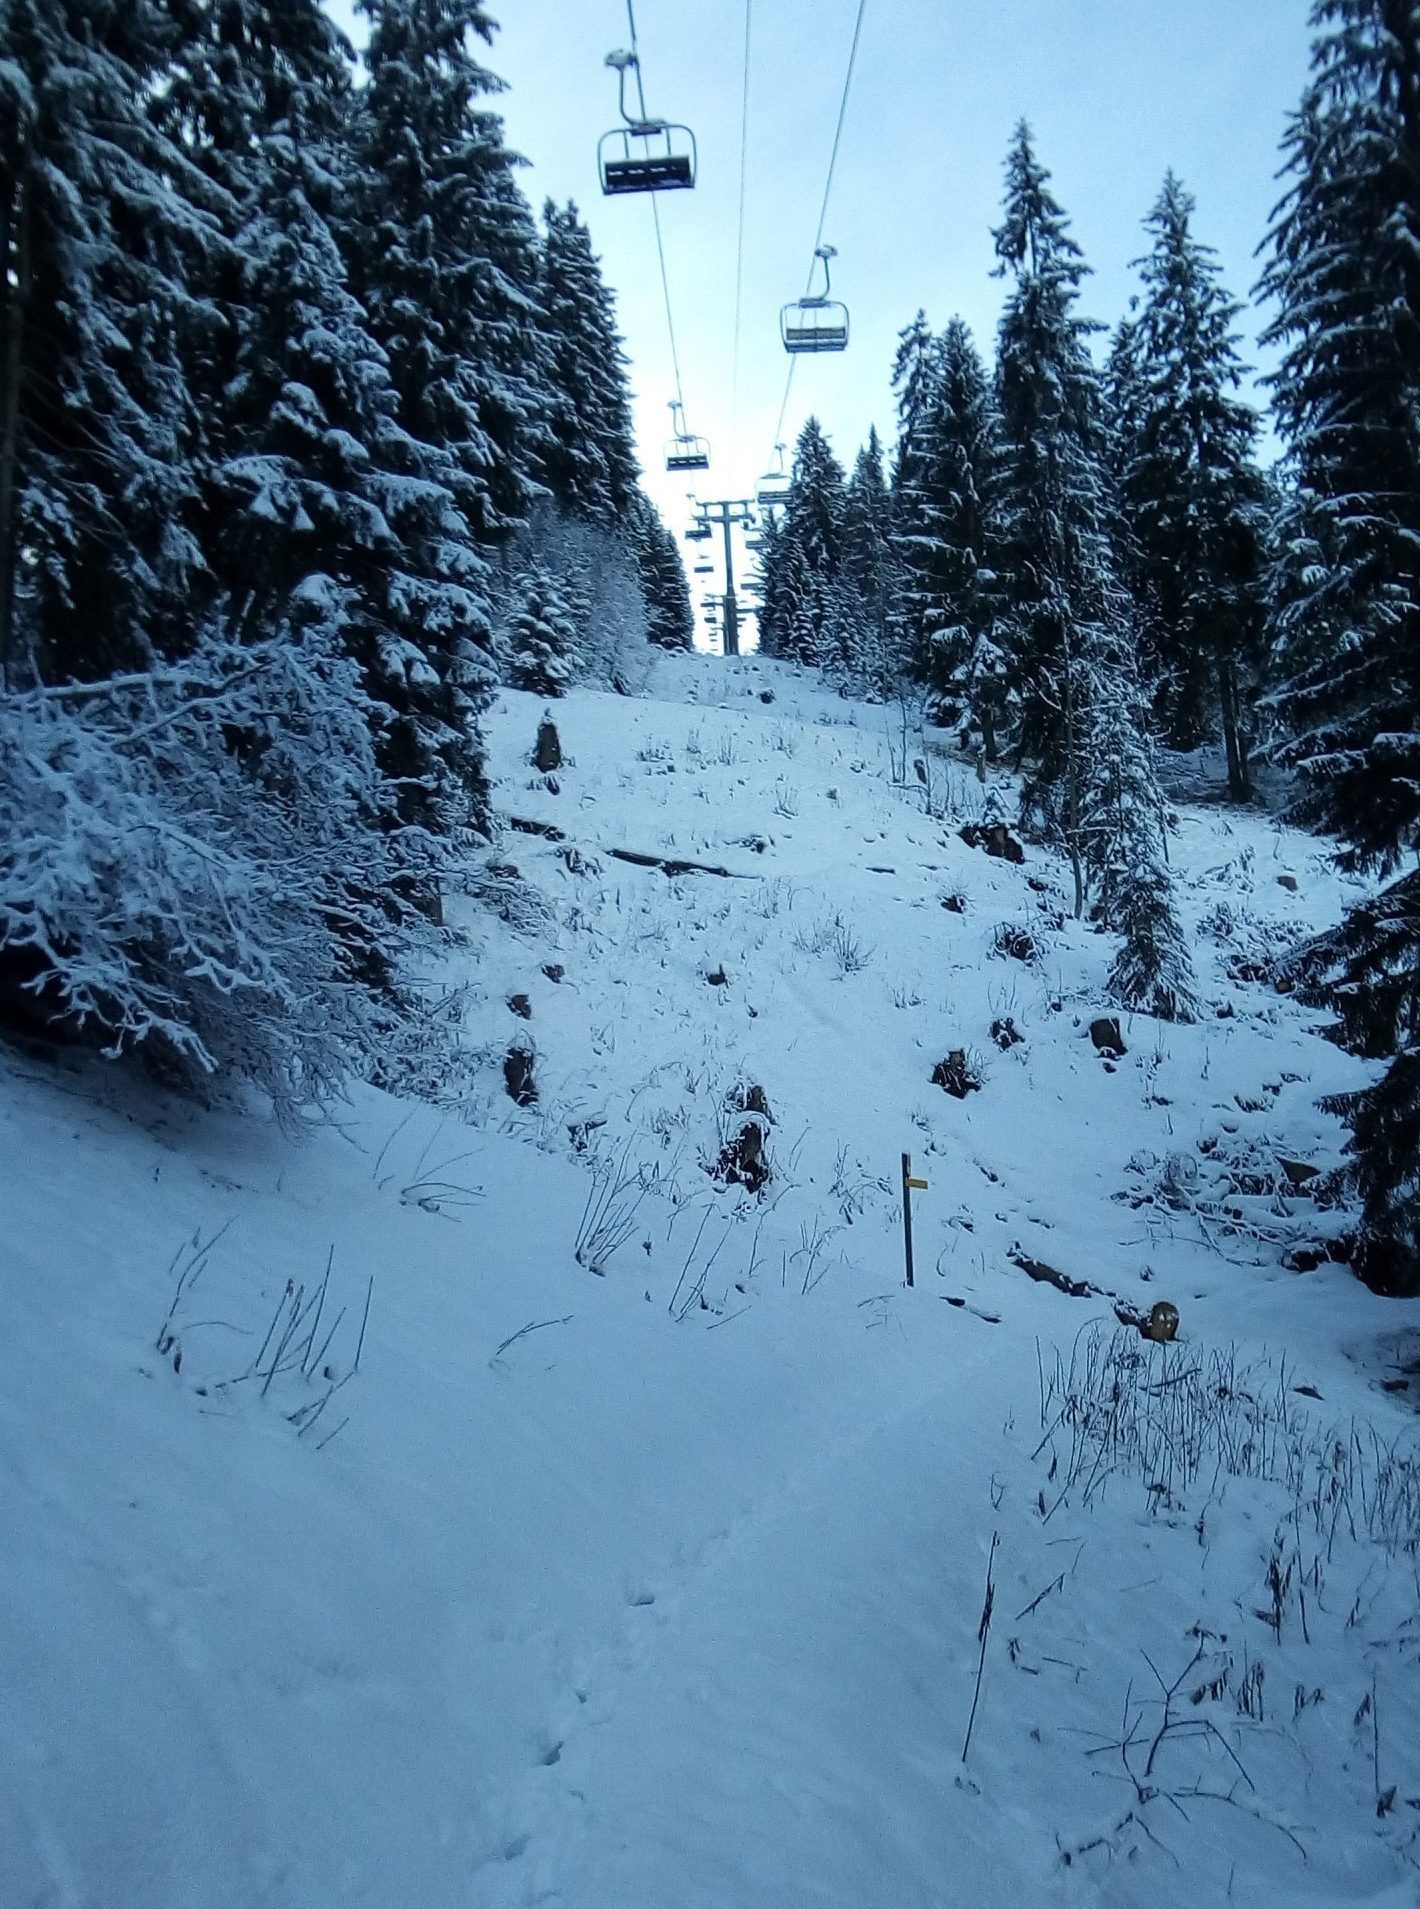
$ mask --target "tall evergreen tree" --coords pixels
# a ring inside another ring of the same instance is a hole
[[[1159,682],[1155,708],[1174,747],[1191,748],[1217,728],[1225,740],[1232,798],[1248,797],[1246,687],[1260,665],[1266,487],[1252,459],[1259,425],[1254,410],[1236,395],[1244,376],[1233,329],[1240,307],[1222,288],[1214,254],[1192,234],[1193,200],[1171,172],[1145,224],[1154,244],[1139,264],[1145,289],[1137,317],[1116,340],[1110,363],[1122,511],[1128,526],[1128,578],[1146,609],[1154,670]]]
[[[997,379],[1002,438],[1001,480],[1002,628],[1021,707],[1019,750],[1031,764],[1027,798],[1060,835],[1074,867],[1077,913],[1084,907],[1084,758],[1088,687],[1103,680],[1097,664],[1126,639],[1127,606],[1113,569],[1099,384],[1086,341],[1095,327],[1074,309],[1086,268],[1023,122],[1007,157],[1004,220],[994,235],[1000,272],[1013,280],[1000,323]]]
[[[842,559],[846,489],[843,471],[816,417],[808,419],[798,439],[782,523],[775,528],[762,551],[763,609],[760,625],[761,648],[767,653],[802,663],[822,663],[829,606],[839,580]],[[841,629],[835,641],[843,641]]]
[[[1000,324],[998,381],[1003,445],[1001,488],[1003,619],[1022,703],[1021,748],[1031,758],[1027,801],[1072,862],[1077,916],[1093,892],[1103,919],[1126,933],[1114,983],[1130,1004],[1183,1019],[1190,1013],[1191,988],[1165,862],[1161,797],[1142,723],[1129,599],[1114,568],[1114,512],[1100,384],[1085,341],[1093,327],[1074,311],[1079,283],[1086,269],[1023,123],[1008,157],[1005,217],[995,237],[1002,270],[1014,280]]]
[[[966,325],[954,317],[938,340],[934,377],[915,429],[913,450],[895,495],[895,535],[904,570],[904,608],[914,675],[981,738],[988,759],[995,760],[1003,703],[994,634],[998,611],[996,583],[997,495],[1000,449],[995,397]]]
[[[346,236],[355,289],[366,306],[375,338],[387,354],[406,430],[444,455],[458,508],[479,542],[500,542],[521,521],[531,501],[530,466],[543,437],[538,386],[544,372],[536,309],[537,250],[530,216],[516,189],[499,119],[482,103],[503,85],[474,58],[475,42],[492,40],[493,27],[481,0],[359,0],[372,22],[356,136],[356,169]]]
[[[891,380],[895,401],[898,436],[891,477],[894,496],[913,481],[915,460],[919,447],[919,429],[930,411],[938,370],[938,343],[927,322],[925,312],[919,309],[912,323],[899,333]]]
[[[892,533],[892,506],[884,475],[882,449],[875,428],[870,429],[868,444],[860,450],[844,493],[840,571],[836,595],[842,600],[836,647],[841,654],[836,664],[840,680],[848,689],[880,695],[889,694],[901,674],[898,563]]]
[[[1142,685],[1128,655],[1117,652],[1084,661],[1085,675],[1100,672],[1100,681],[1087,683],[1082,700],[1086,713],[1086,762],[1083,807],[1088,820],[1088,858],[1098,920],[1121,934],[1121,944],[1109,974],[1109,988],[1122,1007],[1179,1023],[1196,1020],[1198,1008],[1194,970],[1178,913],[1174,882],[1169,865],[1165,815]]]
[[[1289,189],[1274,218],[1262,288],[1279,306],[1268,340],[1285,348],[1273,391],[1293,489],[1281,516],[1270,619],[1280,683],[1275,699],[1292,735],[1284,757],[1300,771],[1300,817],[1339,837],[1342,866],[1391,874],[1420,847],[1420,7],[1415,0],[1315,0],[1312,78],[1283,144]],[[1355,1174],[1366,1204],[1357,1267],[1377,1284],[1420,1291],[1420,1185],[1414,1145],[1420,1126],[1420,881],[1411,870],[1313,952],[1312,985],[1339,1011],[1341,1038],[1365,1055],[1394,1057],[1381,1083],[1336,1103],[1351,1124]]]
[[[485,600],[486,570],[455,502],[449,460],[404,430],[388,366],[345,282],[342,261],[327,224],[307,199],[298,154],[279,138],[272,142],[269,202],[252,216],[240,238],[261,296],[250,303],[230,387],[234,445],[212,474],[221,518],[213,558],[226,587],[218,607],[233,635],[257,640],[299,607],[302,621],[319,616],[362,667],[375,715],[382,767],[399,784],[401,816],[445,832],[486,827],[486,792],[475,722],[494,680]]]
[[[216,202],[187,156],[148,118],[148,98],[164,81],[172,27],[154,0],[8,0],[0,13],[0,521],[0,678],[92,677],[179,649],[192,637],[191,603],[201,590],[202,555],[189,530],[199,423],[185,377],[192,336],[207,330],[212,316],[196,291],[208,255],[220,242]]]
[[[573,204],[560,209],[549,200],[544,209],[541,292],[548,343],[549,433],[541,461],[541,477],[565,512],[615,526],[637,495],[638,473],[624,350],[616,325],[614,300],[604,281],[586,228]]]
[[[753,579],[759,595],[758,632],[758,650],[766,656],[781,656],[785,654],[783,633],[786,613],[783,531],[783,515],[778,509],[765,512],[760,536],[760,544]]]
[[[270,338],[269,310],[290,311],[285,276],[291,265],[290,248],[274,242],[273,213],[288,226],[330,219],[336,203],[352,92],[353,50],[316,0],[167,0],[177,22],[166,84],[152,94],[149,113],[212,183],[224,208],[225,245],[212,256],[202,290],[221,319],[187,367],[188,382],[203,419],[197,534],[208,559],[213,595],[264,594],[249,565],[269,554],[278,570],[284,559],[261,537],[253,543],[233,531],[230,488],[221,475],[232,459],[244,456],[269,427],[271,388],[251,372],[257,334]],[[313,258],[299,267],[309,292],[312,266],[328,271],[333,260],[330,232],[312,233]],[[335,258],[336,297],[343,295],[344,271]],[[237,569],[223,573],[222,558],[234,556]],[[298,209],[289,196],[298,191],[305,204]]]
[[[1266,341],[1285,347],[1273,397],[1295,490],[1283,514],[1272,623],[1282,681],[1278,699],[1297,735],[1288,753],[1305,779],[1304,817],[1344,838],[1346,865],[1392,867],[1414,842],[1420,806],[1418,764],[1397,739],[1414,735],[1420,700],[1420,124],[1420,8],[1411,0],[1321,0],[1315,7],[1314,77],[1283,145],[1291,184],[1270,233],[1271,255],[1261,288],[1280,306]]]
[[[652,644],[665,649],[689,649],[693,646],[694,622],[689,586],[677,541],[664,524],[656,507],[639,492],[624,524],[623,536],[635,564],[647,614],[647,638]]]
[[[483,824],[484,790],[473,719],[493,676],[487,646],[484,568],[455,497],[475,501],[455,446],[422,443],[403,428],[389,364],[348,284],[336,232],[346,196],[351,105],[349,49],[316,0],[179,0],[183,23],[171,84],[154,109],[234,208],[232,239],[212,288],[228,319],[209,392],[203,537],[215,583],[214,613],[228,633],[252,643],[292,619],[321,622],[363,669],[382,765],[399,786],[401,816],[443,829]]]

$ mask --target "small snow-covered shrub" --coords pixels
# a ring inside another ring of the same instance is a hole
[[[992,941],[992,951],[996,954],[1026,963],[1033,963],[1039,958],[1040,948],[1033,930],[1027,925],[1020,923],[1002,922],[994,931]]]
[[[1296,934],[1287,924],[1255,915],[1249,910],[1224,898],[1203,916],[1199,924],[1200,933],[1219,943],[1225,971],[1230,979],[1241,982],[1270,983],[1278,977],[1281,960],[1294,944]]]
[[[821,917],[809,930],[800,929],[794,933],[794,946],[803,952],[814,955],[831,954],[843,975],[862,971],[871,961],[873,949],[865,944],[839,912]]]
[[[348,1075],[372,1071],[382,1054],[401,1046],[410,1019],[398,977],[429,949],[444,851],[425,831],[395,825],[393,791],[377,769],[369,705],[355,667],[326,637],[290,631],[278,641],[245,648],[212,639],[181,667],[94,684],[25,692],[0,700],[0,1006],[11,1019],[96,1046],[109,1058],[138,1054],[169,1083],[188,1091],[254,1083],[284,1120],[337,1094]]]
[[[1385,1443],[1374,1428],[1314,1419],[1297,1405],[1286,1356],[1243,1360],[1236,1347],[1153,1343],[1131,1328],[1111,1328],[1094,1321],[1041,1371],[1039,1460],[1047,1467],[1058,1502],[1074,1494],[1083,1506],[1099,1499],[1113,1478],[1141,1485],[1150,1511],[1178,1508],[1197,1487],[1217,1506],[1220,1479],[1253,1479],[1283,1487],[1296,1533],[1317,1536],[1328,1559],[1341,1542],[1365,1539],[1403,1557],[1420,1550],[1420,1445],[1409,1427]]]
[[[797,793],[787,778],[781,776],[776,782],[773,806],[774,813],[785,819],[794,819],[799,814],[799,803]]]
[[[982,1088],[985,1078],[984,1061],[975,1049],[962,1048],[949,1051],[945,1058],[934,1065],[931,1075],[932,1084],[940,1087],[954,1098],[963,1099]]]

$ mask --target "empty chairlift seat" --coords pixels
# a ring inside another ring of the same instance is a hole
[[[824,285],[821,293],[810,292],[782,307],[780,321],[781,339],[786,351],[792,354],[832,352],[845,350],[849,341],[849,312],[844,304],[831,298],[829,261],[837,254],[832,246],[822,245],[815,250],[815,260],[823,265]]]
[[[696,143],[690,129],[662,121],[652,121],[608,131],[599,141],[599,163],[603,193],[609,195],[694,188],[696,178]]]
[[[672,472],[702,470],[708,469],[710,461],[708,442],[704,439],[686,434],[673,439],[666,447],[665,458],[667,470]]]
[[[781,313],[781,335],[784,348],[791,354],[843,351],[849,343],[849,318],[846,306],[834,301],[805,299],[785,306]]]

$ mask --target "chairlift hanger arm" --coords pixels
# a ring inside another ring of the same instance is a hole
[[[641,87],[639,57],[634,51],[614,50],[605,56],[605,64],[617,71],[619,84],[619,109],[622,119],[630,130],[641,135],[648,135],[664,131],[666,122],[649,115],[645,108],[644,92]],[[634,71],[637,75],[639,112],[634,113],[628,110],[626,92],[627,74]]]

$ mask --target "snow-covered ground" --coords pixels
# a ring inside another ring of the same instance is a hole
[[[1346,1226],[1288,1178],[1336,1162],[1341,1133],[1316,1100],[1365,1076],[1295,1001],[1246,976],[1280,941],[1337,917],[1346,897],[1319,844],[1259,816],[1183,807],[1174,843],[1208,1011],[1193,1028],[1124,1020],[1122,1059],[1095,1051],[1110,941],[1067,918],[1063,870],[1034,850],[1019,868],[959,840],[989,796],[967,767],[932,754],[895,784],[896,712],[847,704],[768,662],[666,658],[644,699],[576,693],[554,709],[569,758],[552,791],[527,763],[541,705],[509,693],[490,727],[500,810],[557,833],[510,829],[493,859],[508,922],[468,906],[458,970],[487,1089],[462,1115],[361,1090],[337,1123],[296,1144],[268,1125],[173,1108],[106,1077],[9,1055],[0,1064],[5,1262],[0,1301],[0,1900],[5,1909],[407,1909],[945,1909],[948,1904],[1415,1904],[1420,1898],[1420,1375],[1420,1304],[1377,1300],[1341,1264],[1286,1270]],[[757,1090],[770,1180],[758,1198],[710,1173]],[[1114,1320],[1165,1298],[1180,1309],[1181,1345],[1153,1349]],[[916,1198],[917,1287],[903,1288],[899,1160],[930,1183]],[[502,1090],[510,1042],[531,1048],[538,1103],[519,1110]],[[958,1048],[981,1087],[957,1100],[929,1077]],[[729,871],[672,873],[614,858],[615,848]],[[1026,1259],[1091,1290],[1075,1297],[1027,1275]]]

